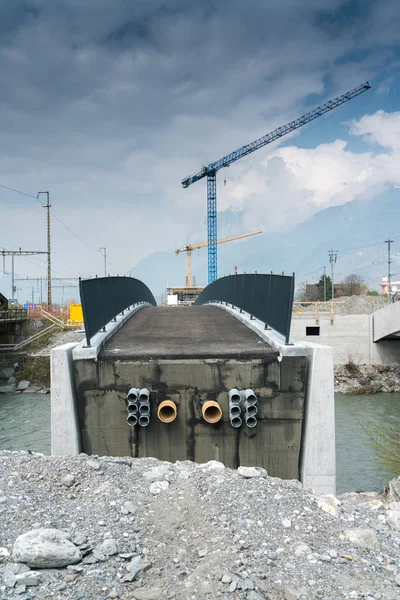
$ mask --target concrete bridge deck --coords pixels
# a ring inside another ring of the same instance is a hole
[[[99,356],[100,360],[115,359],[146,360],[154,358],[164,359],[195,358],[233,358],[237,359],[266,358],[270,357],[271,362],[276,360],[277,352],[255,333],[233,316],[217,307],[208,306],[176,307],[161,307],[143,308],[121,328],[104,347]]]

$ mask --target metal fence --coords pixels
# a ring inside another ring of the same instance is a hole
[[[208,285],[201,293],[194,304],[198,305],[214,301],[224,302],[239,308],[265,323],[265,327],[274,329],[285,337],[285,343],[289,344],[289,340],[292,312],[294,289],[294,276],[289,276],[269,274],[256,274],[242,274],[223,277]]]
[[[11,309],[1,310],[0,313],[0,322],[12,322],[26,320],[28,316],[26,311],[27,310],[18,308],[16,309]]]
[[[136,279],[128,277],[123,277],[114,276],[110,277],[98,278],[84,280],[80,280],[79,285],[87,344],[90,347],[90,340],[95,334],[101,330],[105,331],[105,325],[112,320],[115,320],[117,315],[135,304],[148,303],[156,306],[156,302],[153,295],[147,286],[142,282]]]

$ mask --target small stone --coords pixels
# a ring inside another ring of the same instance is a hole
[[[310,554],[311,552],[311,548],[306,544],[302,542],[296,546],[296,547],[294,552],[295,556],[300,556],[304,554]]]
[[[31,586],[35,586],[40,584],[42,578],[42,574],[38,572],[34,571],[27,571],[27,572],[19,574],[16,575],[16,583],[22,585]]]
[[[395,511],[389,510],[387,513],[387,517],[386,521],[389,526],[390,527],[396,531],[400,531],[400,511]]]
[[[324,496],[320,496],[317,500],[317,505],[320,509],[334,517],[338,517],[340,501],[336,497],[332,495],[328,495]]]
[[[92,469],[97,470],[101,469],[100,468],[100,463],[96,460],[88,460],[86,464],[88,464],[86,465]]]
[[[165,475],[167,475],[171,470],[171,466],[169,465],[158,465],[160,466],[150,468],[149,470],[144,473],[143,472],[143,476],[147,481],[152,482],[164,479]]]
[[[396,576],[394,582],[395,580],[396,585],[400,587],[400,571],[399,571]]]
[[[265,600],[265,596],[263,596],[257,592],[253,590],[251,592],[250,590],[246,596],[246,600]]]
[[[286,518],[281,521],[281,525],[285,528],[290,528],[291,526],[291,521],[288,519]]]
[[[67,474],[61,478],[61,483],[67,487],[69,488],[70,487],[74,484],[75,480],[75,478],[73,474]]]
[[[267,476],[267,471],[264,469],[260,467],[247,467],[241,466],[239,467],[238,467],[237,471],[240,476],[244,478],[257,478],[261,477],[266,478]]]
[[[125,515],[132,514],[136,512],[137,508],[138,507],[134,506],[132,502],[128,501],[126,501],[121,507],[121,513]]]
[[[82,533],[79,533],[75,534],[71,541],[74,544],[77,546],[82,546],[86,543],[88,539],[86,535]]]
[[[388,485],[386,489],[386,498],[387,502],[400,502],[400,477],[399,477],[392,479],[388,484]]]
[[[94,549],[98,551],[102,554],[107,557],[114,555],[118,553],[118,547],[117,542],[115,539],[111,538],[107,538],[99,545]]]
[[[150,588],[144,587],[138,589],[133,592],[133,598],[136,600],[158,600],[163,597],[162,596],[162,590],[159,588]]]
[[[206,463],[202,464],[201,465],[202,469],[209,470],[223,470],[225,469],[225,465],[221,462],[215,460],[211,460]]]
[[[119,597],[117,590],[113,589],[109,592],[108,597],[108,598],[113,599],[115,599]]]
[[[202,557],[206,556],[207,552],[208,554],[208,549],[206,548],[201,548],[203,549],[199,549],[198,554],[198,556],[202,558]]]
[[[232,582],[232,577],[228,574],[224,574],[221,580],[223,584],[228,584]]]
[[[7,558],[11,555],[10,554],[7,548],[1,547],[0,550],[0,560],[5,559],[3,558]]]
[[[154,494],[155,495],[159,494],[163,491],[165,491],[169,488],[169,484],[168,481],[163,480],[165,481],[156,481],[150,484],[150,493]]]
[[[235,580],[231,582],[228,589],[231,593],[235,591],[237,588],[237,584]]]
[[[357,528],[344,531],[344,537],[355,545],[364,548],[368,549],[379,550],[380,546],[375,533],[372,530],[364,528]]]

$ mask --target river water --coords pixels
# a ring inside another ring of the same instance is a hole
[[[373,450],[369,447],[367,435],[361,427],[369,422],[378,424],[386,423],[391,416],[400,417],[400,393],[395,394],[377,394],[369,396],[348,396],[336,393],[336,443],[337,465],[337,494],[347,491],[373,491],[382,489],[387,482]],[[34,394],[0,395],[0,449],[17,450],[28,450],[50,454],[50,395]]]

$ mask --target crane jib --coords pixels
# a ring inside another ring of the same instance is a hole
[[[366,82],[349,92],[329,101],[307,113],[301,117],[285,125],[278,128],[255,141],[236,150],[203,168],[201,171],[182,180],[182,186],[186,188],[193,183],[209,175],[214,174],[221,168],[230,166],[234,162],[254,151],[278,139],[330,111],[338,107],[371,88],[369,82]]]

